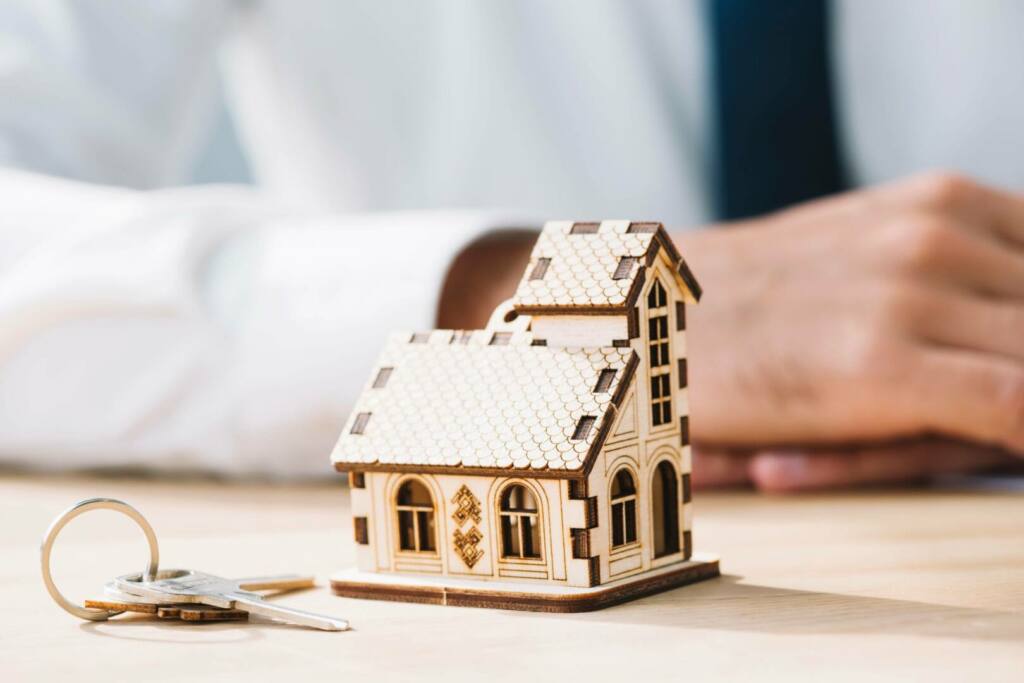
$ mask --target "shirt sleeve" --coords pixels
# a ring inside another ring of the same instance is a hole
[[[464,212],[340,215],[312,214],[275,204],[250,189],[220,186],[142,192],[88,185],[17,171],[0,171],[0,193],[9,198],[0,211],[0,460],[41,469],[126,468],[208,471],[288,477],[329,475],[329,451],[389,332],[431,328],[438,295],[452,257],[465,245],[492,229],[524,223],[504,215]]]

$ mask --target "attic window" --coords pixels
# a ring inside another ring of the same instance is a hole
[[[428,342],[430,336],[430,332],[419,332],[413,334],[410,339],[410,343],[417,344],[424,344]]]
[[[616,373],[615,369],[608,368],[602,370],[600,373],[592,393],[606,393],[609,389],[615,377]]]
[[[495,332],[488,345],[495,346],[507,346],[510,342],[512,334],[511,332]]]
[[[659,280],[655,280],[648,294],[648,298],[647,300],[649,309],[655,309],[665,307],[667,304],[667,295],[666,291]]]
[[[612,277],[613,280],[619,280],[627,278],[631,272],[636,259],[635,257],[625,256],[621,257]]]
[[[528,280],[539,280],[543,279],[547,271],[551,261],[551,258],[545,257],[537,259],[537,262],[529,276]]]
[[[598,232],[599,226],[600,224],[596,222],[579,222],[574,223],[569,233],[575,235],[584,234],[593,234]]]
[[[382,367],[378,372],[371,387],[376,389],[385,387],[393,371],[393,367]]]
[[[627,230],[627,233],[652,233],[656,232],[660,224],[656,222],[631,222]]]
[[[361,413],[358,413],[349,434],[360,435],[364,434],[366,428],[372,414],[368,412]]]
[[[586,440],[596,421],[596,417],[592,416],[582,416],[578,422],[572,437],[571,440],[576,441]]]

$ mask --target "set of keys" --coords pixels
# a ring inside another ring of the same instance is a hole
[[[329,631],[341,631],[350,628],[346,620],[288,607],[267,600],[259,591],[284,591],[312,587],[315,581],[309,576],[289,575],[232,580],[189,569],[158,570],[159,556],[155,533],[139,512],[124,502],[111,499],[89,499],[71,507],[52,523],[44,539],[41,551],[43,578],[50,595],[65,610],[83,619],[103,620],[124,612],[143,613],[166,619],[180,619],[184,621],[245,620],[251,614],[286,623]],[[104,586],[107,599],[87,600],[84,607],[71,603],[57,589],[50,574],[49,563],[53,543],[60,530],[74,517],[92,509],[110,509],[124,513],[138,523],[146,535],[150,548],[150,559],[145,572],[120,576]]]
[[[346,630],[349,624],[344,620],[287,607],[266,600],[258,591],[272,590],[280,592],[315,586],[313,577],[292,575],[231,580],[192,570],[175,570],[159,570],[153,580],[146,580],[142,574],[131,574],[118,577],[105,586],[106,600],[86,600],[85,607],[91,608],[152,614],[159,618],[198,621],[246,620],[251,613],[278,621],[325,630]]]

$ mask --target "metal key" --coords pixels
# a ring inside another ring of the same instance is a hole
[[[315,577],[307,575],[291,574],[284,574],[262,577],[254,577],[234,580],[240,588],[247,591],[274,591],[274,595],[315,586]],[[175,595],[163,594],[158,597],[146,598],[123,592],[115,581],[110,581],[104,585],[104,591],[113,601],[138,604],[144,606],[155,606],[179,604],[181,601]],[[164,579],[179,575],[181,570],[165,570],[157,573],[156,579]]]
[[[157,599],[148,599],[124,593],[117,589],[115,582],[110,581],[104,587],[107,596],[106,600],[86,599],[84,605],[88,608],[125,612],[143,613],[163,619],[179,619],[183,621],[236,621],[248,618],[248,613],[237,609],[226,609],[198,603],[187,603],[183,605],[176,596],[167,595]],[[274,591],[274,595],[315,586],[315,577],[306,575],[288,574],[272,576],[239,579],[238,584],[242,589],[252,591]],[[165,574],[158,574],[158,578],[166,578]]]
[[[267,602],[260,594],[243,589],[243,585],[267,586],[267,580],[248,579],[232,580],[192,570],[161,570],[154,581],[145,581],[140,573],[117,577],[113,583],[117,591],[153,601],[173,599],[177,603],[201,603],[219,607],[237,609],[293,624],[331,631],[348,630],[348,621]]]
[[[196,621],[200,622],[219,621],[233,621],[244,620],[249,617],[249,613],[235,609],[227,609],[201,604],[190,603],[186,604],[160,605],[151,603],[141,602],[139,598],[130,599],[112,600],[85,599],[84,604],[86,608],[114,611],[139,613],[167,620]]]

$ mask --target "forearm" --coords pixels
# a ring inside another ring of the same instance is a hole
[[[442,289],[437,312],[437,327],[444,329],[475,329],[483,326],[496,306],[513,295],[530,255],[537,233],[529,229],[505,229],[490,233],[473,242],[458,254],[448,272]]]

